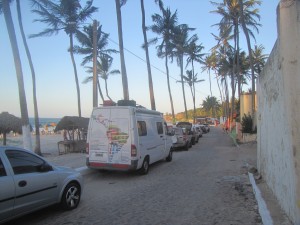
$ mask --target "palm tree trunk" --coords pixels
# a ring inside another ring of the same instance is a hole
[[[97,78],[97,82],[100,98],[101,96],[102,102],[104,102],[104,98],[101,88],[99,80],[99,78]]]
[[[169,95],[171,107],[172,116],[172,120],[174,120],[171,122],[175,123],[175,116],[173,102],[171,91],[170,84],[169,75],[168,60],[168,56],[166,53],[165,59],[165,63],[167,75],[167,80]]]
[[[30,128],[28,114],[26,98],[23,76],[21,61],[17,44],[17,41],[13,23],[9,4],[9,0],[2,0],[3,13],[4,13],[5,20],[8,32],[12,50],[13,53],[16,72],[19,92],[20,109],[21,113],[22,127],[23,144],[24,148],[28,149],[32,149],[32,146]]]
[[[243,8],[243,1],[241,0],[239,0],[241,15],[241,21],[244,33],[246,37],[248,50],[250,65],[251,70],[252,86],[252,110],[251,115],[252,113],[252,118],[254,118],[255,110],[255,77],[254,70],[252,53],[250,39],[249,35],[245,22]],[[254,130],[255,123],[253,123],[253,127],[252,129]]]
[[[148,44],[146,28],[145,21],[145,15],[144,4],[144,0],[141,0],[142,21],[142,28],[144,40],[145,49],[147,66],[148,74],[149,89],[150,95],[151,108],[152,110],[156,110],[155,99],[154,95],[152,78],[150,60],[149,55]]]
[[[79,118],[80,116],[81,118],[81,105],[80,94],[80,90],[78,78],[76,65],[73,52],[73,34],[70,34],[70,54],[73,66],[75,79],[77,92],[78,111]]]
[[[193,117],[193,123],[195,123],[195,87],[194,80],[195,82],[194,68],[193,59],[192,62],[192,76],[193,90],[192,96],[193,98],[193,105],[194,109],[193,114],[194,112]]]
[[[234,108],[235,92],[235,86],[234,82],[235,84],[234,78],[234,74],[232,74],[231,77],[231,89],[232,93],[231,100],[231,106],[230,117],[230,121],[232,121],[233,117]]]
[[[39,118],[37,101],[36,88],[36,81],[35,72],[31,56],[28,45],[26,40],[25,33],[23,28],[21,12],[20,4],[20,0],[17,0],[16,3],[17,3],[17,7],[18,19],[20,29],[23,42],[26,52],[27,57],[29,62],[30,67],[32,76],[33,88],[33,100],[34,106],[35,124],[35,128],[36,140],[34,152],[39,155],[43,155],[41,153],[40,139],[39,124]]]
[[[107,83],[107,79],[105,79],[105,84],[106,94],[108,98],[112,101],[112,100],[109,95],[108,92]]]
[[[221,102],[223,102],[223,96],[219,82],[219,78],[216,76],[217,83],[220,95]]]
[[[188,117],[187,108],[186,100],[185,91],[183,77],[183,56],[184,55],[180,56],[180,64],[181,76],[181,80],[182,88],[183,96],[185,111],[185,116],[187,121]]]
[[[211,85],[212,87],[211,82],[211,80],[210,67],[208,71],[209,71],[209,77],[210,89],[210,93],[212,99],[212,90]],[[216,108],[214,104],[213,109],[213,118],[215,118],[216,112]]]
[[[3,145],[6,146],[6,142],[7,138],[6,137],[6,132],[4,132],[3,135]]]
[[[209,74],[209,78],[210,88],[210,94],[212,98],[212,93],[211,80],[210,67],[208,70]]]
[[[195,110],[196,112],[195,103],[195,89],[194,92],[192,86],[190,86],[190,89],[193,100],[193,123],[195,123]]]
[[[195,100],[195,84],[193,81],[193,91],[192,95],[193,99],[193,123],[195,124],[196,117],[196,113]]]
[[[240,70],[240,55],[239,40],[239,32],[238,30],[237,37],[237,68],[238,84],[238,98],[240,101],[240,97],[242,88],[242,79],[241,75],[242,76],[240,72],[241,68]]]
[[[127,76],[125,62],[124,54],[123,39],[122,28],[122,24],[121,9],[120,0],[115,0],[117,16],[118,26],[119,45],[120,56],[121,68],[122,77],[123,91],[124,100],[129,100],[129,93]]]
[[[229,93],[228,84],[227,77],[225,77],[225,87],[226,101],[226,118],[228,119],[230,117],[229,106]]]

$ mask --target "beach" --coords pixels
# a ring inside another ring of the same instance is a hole
[[[56,133],[52,134],[44,135],[40,135],[41,147],[42,156],[48,160],[46,161],[53,163],[54,165],[61,166],[66,166],[75,169],[85,168],[86,162],[86,157],[85,152],[83,152],[63,154],[60,155],[58,149],[58,143],[59,141],[63,141],[63,137],[62,134]],[[14,146],[23,147],[23,144],[22,135],[18,135],[14,136],[13,134],[9,134],[7,138],[7,145]],[[35,143],[35,135],[31,135],[33,148],[32,150],[34,151]]]
[[[61,133],[52,133],[54,134],[50,134],[40,135],[41,149],[42,155],[45,156],[55,156],[59,155],[58,152],[58,143],[59,141],[63,141],[63,137]],[[22,135],[18,135],[8,134],[7,137],[7,145],[22,147],[23,147],[23,142]],[[32,134],[31,136],[32,142],[32,150],[34,150],[36,141],[35,140],[36,136]]]

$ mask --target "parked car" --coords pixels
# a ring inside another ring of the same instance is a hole
[[[210,131],[210,127],[209,124],[205,123],[206,124],[202,124],[206,127],[208,133]]]
[[[198,136],[197,141],[198,143],[198,140],[202,137],[203,133],[203,132],[199,125],[195,125],[193,126],[195,130],[195,132],[197,135]]]
[[[192,146],[191,141],[192,136],[188,134],[188,133],[185,128],[178,127],[174,127],[172,131],[173,135],[172,137],[173,145],[173,149],[177,149],[184,148],[186,151]]]
[[[203,124],[201,124],[199,125],[202,130],[204,134],[209,132],[209,127]]]
[[[199,138],[199,133],[193,125],[191,129],[192,139],[192,143],[194,146],[197,142],[198,144],[198,141],[200,137]]]
[[[43,158],[35,154],[31,151],[16,147],[6,146],[0,146],[0,224],[17,217],[24,215],[53,204],[60,203],[63,209],[68,210],[76,209],[80,201],[83,186],[83,180],[82,175],[78,172],[69,168],[55,166],[50,164]]]
[[[196,142],[197,136],[195,132],[194,131],[192,123],[188,122],[178,122],[176,125],[176,127],[180,127],[186,129],[187,132],[190,136],[191,134],[191,143],[193,146]]]

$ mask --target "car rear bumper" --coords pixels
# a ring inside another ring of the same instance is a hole
[[[138,160],[131,160],[131,164],[126,164],[108,163],[94,162],[90,162],[88,158],[86,160],[86,164],[88,168],[96,169],[107,170],[125,171],[133,171],[137,170],[138,162]]]

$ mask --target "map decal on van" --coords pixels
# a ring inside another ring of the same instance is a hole
[[[109,144],[108,153],[108,160],[109,162],[113,162],[114,156],[118,155],[118,154],[122,149],[123,145],[126,144],[129,136],[128,133],[122,132],[120,128],[117,125],[113,124],[113,121],[107,119],[100,114],[93,119],[97,120],[95,121],[105,127],[106,131],[106,136]]]

